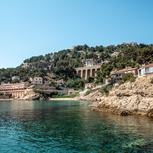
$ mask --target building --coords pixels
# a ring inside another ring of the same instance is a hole
[[[96,61],[93,59],[86,59],[85,62],[85,66],[87,67],[90,66],[88,67],[95,65],[96,65]]]
[[[30,78],[31,83],[34,85],[42,85],[43,83],[43,78],[41,77],[33,77],[35,78]]]
[[[20,77],[18,76],[13,76],[12,79],[12,81],[20,81]]]
[[[134,76],[138,76],[138,69],[136,68],[124,68],[126,69],[122,69],[117,71],[112,71],[111,74],[111,79],[113,82],[114,83],[122,79],[125,74],[129,74],[130,73],[134,75]]]
[[[102,65],[93,65],[95,66],[85,67],[80,67],[75,69],[77,74],[83,79],[87,80],[90,76],[91,77],[95,78],[97,74],[97,71],[99,71],[101,66]]]
[[[32,89],[28,89],[29,85],[28,83],[24,82],[22,83],[14,83],[12,84],[8,83],[6,84],[4,83],[0,85],[0,93],[4,94],[5,95],[9,95],[14,98],[20,98],[24,97],[24,96],[27,92],[31,93],[32,91]]]
[[[91,59],[87,59],[86,58],[84,67],[79,67],[75,69],[78,76],[79,76],[83,79],[87,80],[90,76],[91,77],[95,78],[97,73],[98,70],[99,72],[101,65],[102,64],[97,64],[95,60]]]
[[[153,64],[147,64],[149,65],[145,65],[140,68],[139,68],[138,72],[138,76],[145,76],[151,74],[153,74]]]
[[[15,84],[8,83],[6,84],[4,83],[0,85],[0,92],[3,91],[16,90],[26,89],[28,87],[28,83],[23,83],[25,82],[21,83],[13,83]]]

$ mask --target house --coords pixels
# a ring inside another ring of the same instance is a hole
[[[136,68],[127,68],[120,70],[116,71],[112,71],[111,74],[111,79],[113,83],[114,83],[122,79],[125,74],[127,74],[131,73],[135,76],[138,76],[138,69]]]
[[[30,78],[31,83],[34,85],[42,85],[43,83],[43,78],[41,77],[33,77],[35,78]]]
[[[96,61],[93,59],[86,59],[85,62],[85,66],[88,66],[86,67],[96,65]]]
[[[151,74],[153,74],[153,64],[147,64],[149,65],[145,65],[140,68],[139,68],[138,72],[138,76],[145,76]]]
[[[20,81],[20,77],[18,76],[13,76],[12,79],[12,81]]]

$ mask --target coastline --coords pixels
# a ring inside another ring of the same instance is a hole
[[[15,99],[0,99],[0,103],[2,101],[11,101]]]
[[[105,95],[99,92],[91,93],[87,96],[84,98],[93,99],[92,102],[91,109],[94,111],[102,111],[115,114],[122,115],[120,116],[137,115],[146,116],[150,118],[153,118],[153,85],[152,81],[153,75],[149,75],[149,76],[137,78],[134,82],[126,82],[120,85],[117,85],[115,86],[110,90],[108,95]]]
[[[80,99],[77,97],[73,97],[75,98],[51,98],[48,100],[53,101],[78,101]]]

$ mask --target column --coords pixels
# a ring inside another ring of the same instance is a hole
[[[95,70],[95,77],[97,77],[97,67]]]
[[[89,79],[88,78],[88,69],[86,69],[85,72],[85,80]]]
[[[90,77],[92,77],[92,69],[90,69]]]
[[[81,70],[81,78],[83,78],[83,70],[81,68],[80,72]]]

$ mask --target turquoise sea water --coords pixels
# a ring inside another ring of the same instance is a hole
[[[65,101],[66,102],[36,102],[15,101],[11,102],[0,102],[0,153],[153,153],[153,120],[143,117],[135,117],[131,116],[127,117],[122,117],[105,113],[93,112],[89,109],[87,104],[85,103]]]

